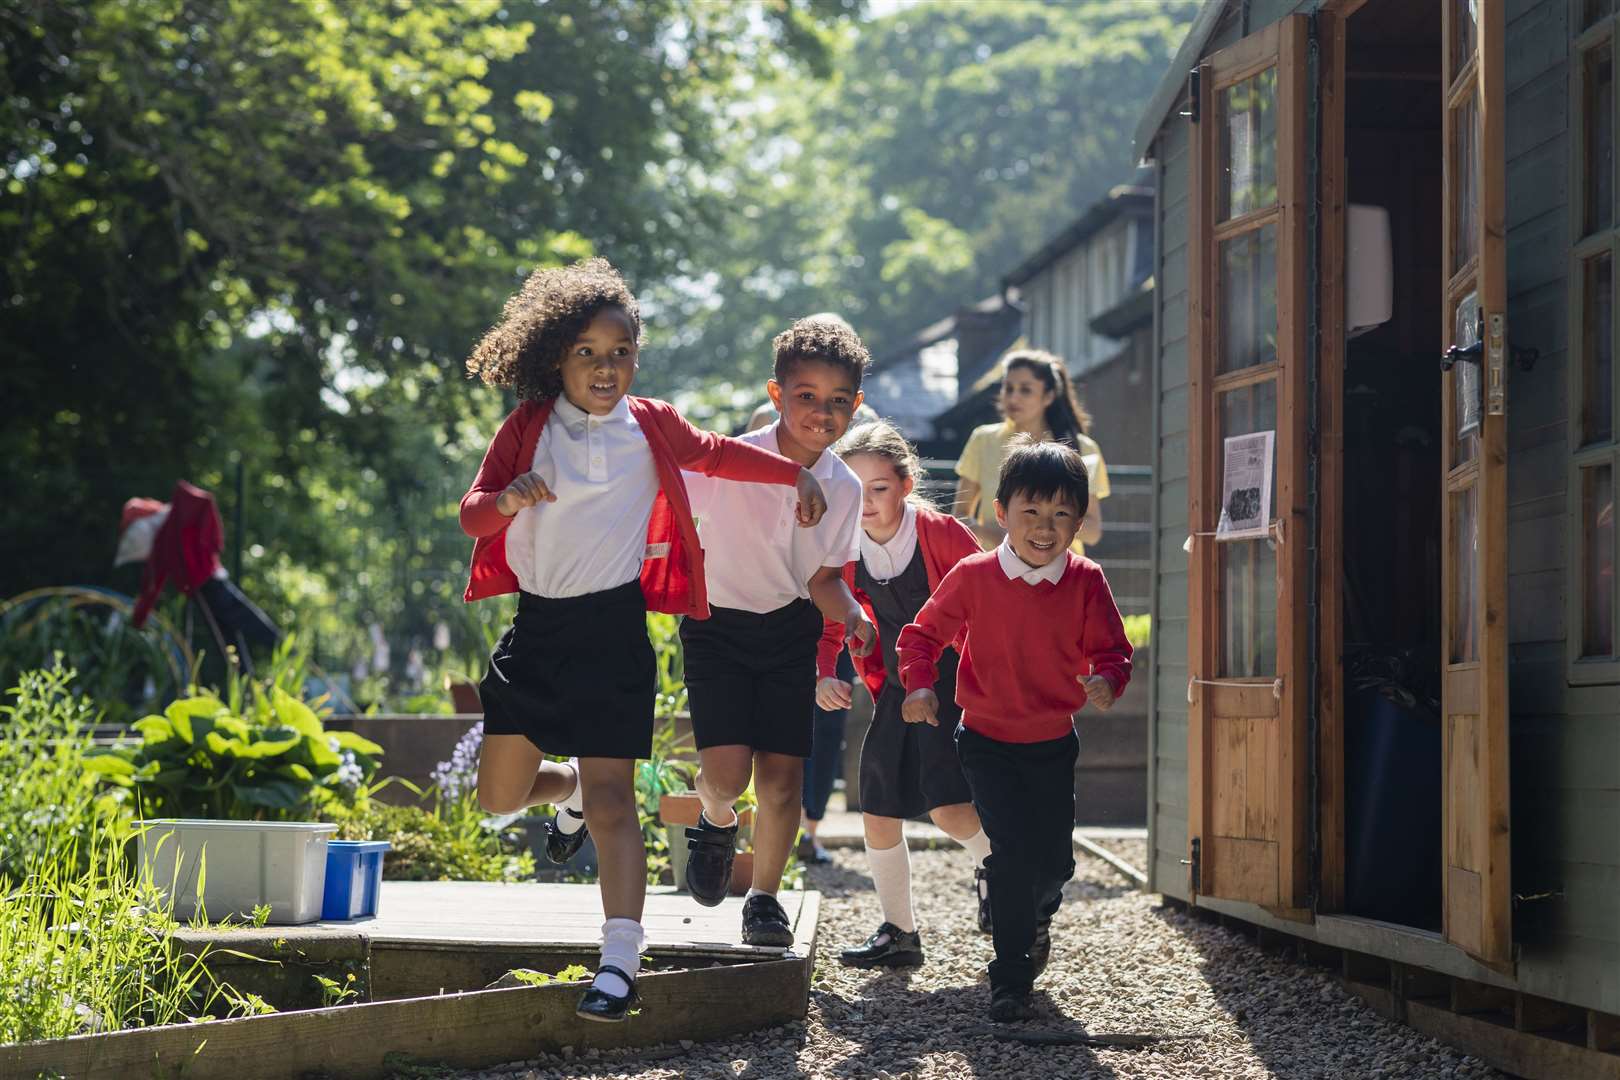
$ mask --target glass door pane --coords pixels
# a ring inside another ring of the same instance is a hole
[[[1220,150],[1223,171],[1218,219],[1222,221],[1274,204],[1277,200],[1276,148],[1277,144],[1277,74],[1275,68],[1269,68],[1225,89],[1220,96],[1222,124]]]
[[[1221,639],[1218,653],[1222,676],[1239,678],[1273,676],[1277,670],[1277,555],[1270,538],[1218,541],[1221,600]],[[1274,378],[1220,394],[1221,445],[1227,437],[1277,429],[1277,385]],[[1265,515],[1269,522],[1276,519],[1276,457],[1272,461],[1271,498]]]

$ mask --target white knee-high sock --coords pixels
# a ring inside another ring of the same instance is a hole
[[[909,850],[903,838],[899,844],[885,849],[873,848],[868,842],[866,849],[874,884],[885,921],[891,923],[904,932],[913,932],[917,928],[911,900]]]
[[[641,954],[645,946],[645,935],[642,925],[634,920],[623,918],[608,918],[603,925],[603,940],[600,952],[600,966],[611,965],[620,969],[633,978],[638,974]],[[622,997],[630,991],[630,985],[616,975],[598,971],[592,986],[616,997]]]
[[[567,764],[574,770],[575,784],[571,794],[556,804],[555,825],[560,832],[567,834],[575,832],[584,825],[583,808],[582,783],[580,777],[578,758],[570,758]]]
[[[975,868],[982,868],[991,850],[990,842],[982,827],[971,837],[958,841],[961,845],[972,857]]]

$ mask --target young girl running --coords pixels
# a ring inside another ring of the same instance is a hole
[[[954,511],[967,522],[987,549],[995,546],[1004,536],[994,513],[994,487],[1013,438],[1021,433],[1036,441],[1063,441],[1081,454],[1090,480],[1091,506],[1072,549],[1083,556],[1085,545],[1095,545],[1102,536],[1102,510],[1099,502],[1110,494],[1107,470],[1099,444],[1090,437],[1091,417],[1079,401],[1062,358],[1044,350],[1016,349],[1005,353],[1001,360],[1004,373],[998,402],[1004,420],[973,429],[955,467],[959,477]]]
[[[575,854],[588,831],[596,838],[604,921],[600,967],[576,1011],[588,1020],[624,1019],[635,999],[635,981],[645,937],[640,922],[645,897],[646,857],[632,788],[635,760],[650,755],[656,666],[644,621],[647,610],[708,617],[703,559],[680,469],[726,478],[797,487],[797,523],[814,526],[827,507],[819,483],[809,472],[778,454],[693,428],[665,402],[626,396],[638,366],[641,321],[637,303],[617,271],[603,259],[534,272],[467,360],[468,372],[522,399],[498,431],[460,508],[461,527],[476,539],[466,600],[519,592],[515,620],[494,651],[480,691],[486,721],[477,788],[484,809],[506,814],[544,803],[560,807],[548,836],[547,855],[560,862]],[[567,765],[545,760],[544,754],[572,755]]]
[[[974,537],[961,522],[930,507],[915,489],[921,468],[913,449],[893,426],[880,422],[853,429],[834,449],[863,482],[860,558],[844,567],[844,580],[878,630],[879,647],[856,662],[877,706],[860,755],[860,793],[867,854],[884,921],[864,944],[841,952],[844,964],[860,967],[915,967],[925,960],[911,902],[909,854],[902,832],[903,821],[926,811],[937,825],[963,845],[973,857],[980,929],[991,930],[987,883],[983,867],[991,848],[971,801],[971,792],[956,756],[954,692],[940,693],[944,714],[939,727],[904,723],[896,644],[901,630],[913,619],[947,572],[961,559],[980,551]],[[846,630],[842,623],[828,622],[818,657],[818,703],[824,709],[849,707],[852,686],[835,675],[835,667]],[[949,692],[954,686],[955,653],[942,659],[939,676]]]

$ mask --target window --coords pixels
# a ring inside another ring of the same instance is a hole
[[[1567,624],[1572,681],[1586,683],[1620,682],[1620,594],[1615,573],[1620,536],[1615,520],[1616,479],[1620,474],[1620,445],[1615,424],[1620,408],[1620,388],[1613,372],[1617,344],[1615,259],[1620,258],[1620,226],[1616,213],[1617,186],[1614,120],[1620,103],[1614,72],[1617,15],[1614,0],[1572,0],[1576,33],[1571,96],[1578,113],[1572,175],[1578,188],[1571,217],[1575,232],[1571,272],[1570,461],[1570,618]]]

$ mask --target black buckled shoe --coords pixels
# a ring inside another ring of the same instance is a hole
[[[1051,953],[1050,919],[1037,920],[1034,938],[1029,954],[1032,965],[1034,978],[1039,978],[1048,965]]]
[[[758,947],[787,947],[793,945],[793,931],[785,911],[775,897],[769,894],[759,893],[747,899],[744,904],[742,921],[744,944]]]
[[[639,999],[636,987],[636,980],[614,965],[603,965],[597,972],[612,974],[624,980],[630,987],[629,992],[622,997],[617,997],[593,986],[589,988],[581,998],[576,1009],[576,1015],[587,1020],[607,1023],[624,1021]]]
[[[859,968],[887,967],[892,968],[915,968],[924,964],[924,954],[921,946],[919,933],[902,931],[892,923],[885,922],[860,946],[843,950],[840,954],[840,960],[844,965]]]
[[[992,987],[991,1003],[989,1012],[991,1021],[998,1023],[1008,1023],[1031,1019],[1036,1015],[1030,1001],[1030,992],[1024,989],[1004,986]]]
[[[730,884],[735,853],[736,823],[727,828],[720,828],[710,823],[705,815],[700,815],[699,825],[685,829],[689,853],[685,871],[685,885],[690,894],[702,905],[711,907],[719,905],[729,894]]]
[[[588,827],[583,823],[584,815],[571,809],[560,809],[552,821],[545,823],[546,833],[545,853],[548,860],[555,864],[566,864],[580,851],[588,835]],[[557,818],[564,814],[580,820],[580,826],[572,832],[564,832],[557,826]]]
[[[989,879],[988,872],[982,866],[974,869],[974,888],[977,905],[977,920],[980,933],[991,934],[993,930],[992,914],[989,893]]]

